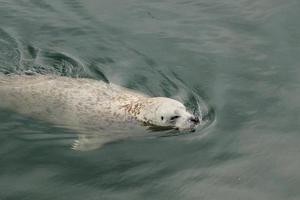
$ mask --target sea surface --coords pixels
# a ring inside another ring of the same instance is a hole
[[[166,137],[146,137],[125,140],[107,145],[100,149],[86,152],[74,151],[70,147],[77,136],[74,131],[2,109],[0,113],[0,200],[165,200],[169,199],[176,200],[300,200],[300,6],[300,1],[294,0],[84,0],[0,0],[0,72],[7,74],[54,74],[73,77],[85,77],[112,82],[154,96],[163,96],[178,99],[192,109],[196,107],[199,98],[204,102],[210,115],[208,125],[192,133]]]

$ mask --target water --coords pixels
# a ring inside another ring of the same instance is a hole
[[[109,81],[155,96],[167,96],[181,100],[192,108],[196,106],[194,97],[200,97],[215,110],[214,122],[207,127],[194,133],[173,137],[146,138],[132,139],[115,143],[95,151],[79,152],[69,149],[70,145],[76,137],[75,133],[38,120],[7,111],[0,111],[0,199],[168,199],[190,200],[195,199],[288,199],[295,200],[300,198],[299,186],[300,182],[300,134],[300,73],[299,62],[300,48],[299,1],[261,0],[185,0],[144,1],[138,0],[52,0],[0,0],[0,72],[5,73],[53,73],[65,76],[86,77]]]

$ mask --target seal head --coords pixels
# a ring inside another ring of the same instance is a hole
[[[138,108],[138,112],[134,112],[137,119],[151,125],[164,127],[168,127],[177,129],[181,131],[193,131],[200,122],[200,119],[189,112],[183,104],[173,99],[162,97],[155,97],[151,98],[148,98],[143,101],[139,101],[138,106],[134,106]]]

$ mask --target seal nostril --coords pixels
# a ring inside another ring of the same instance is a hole
[[[198,117],[192,117],[191,116],[190,121],[196,124],[198,124],[200,121]]]

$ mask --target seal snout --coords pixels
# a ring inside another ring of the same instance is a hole
[[[200,123],[199,117],[195,116],[193,116],[189,118],[189,122],[190,121],[196,125]]]

